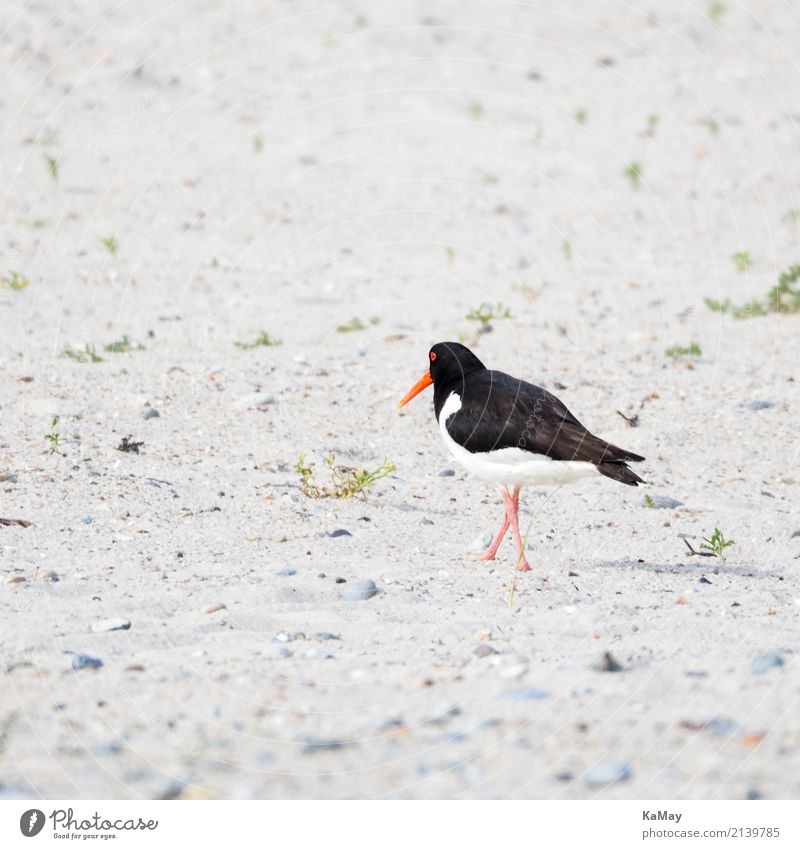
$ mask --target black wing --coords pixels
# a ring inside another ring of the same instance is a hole
[[[497,371],[482,370],[466,375],[462,386],[457,388],[462,400],[461,409],[446,421],[447,431],[456,442],[471,452],[479,453],[512,447],[547,456],[559,461],[584,461],[594,463],[602,474],[624,483],[634,485],[643,482],[625,463],[643,461],[644,457],[617,447],[591,434],[556,396],[539,387]]]

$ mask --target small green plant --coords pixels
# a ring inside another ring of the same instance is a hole
[[[767,315],[771,313],[784,314],[792,314],[800,312],[800,288],[797,284],[800,279],[800,265],[793,265],[779,276],[778,284],[771,289],[764,300],[753,299],[743,305],[733,305],[729,299],[720,302],[710,298],[704,298],[705,305],[714,312],[730,313],[735,319],[745,319]]]
[[[256,134],[252,139],[253,151],[257,154],[263,150],[264,142],[262,135]]]
[[[649,137],[654,137],[658,124],[660,120],[660,116],[656,114],[652,114],[648,116],[647,123],[647,128],[644,133]]]
[[[719,134],[721,127],[719,121],[714,118],[710,118],[708,121],[709,130],[713,136]]]
[[[624,174],[629,180],[634,188],[638,188],[640,186],[642,171],[640,162],[632,162],[624,169]]]
[[[103,358],[96,353],[94,346],[87,343],[83,350],[66,347],[60,356],[71,359],[77,362],[84,363],[88,362],[95,363],[103,362]]]
[[[488,302],[483,302],[477,307],[469,311],[466,316],[467,320],[479,322],[485,328],[492,320],[501,320],[512,319],[511,309],[499,302],[494,305]]]
[[[367,325],[358,317],[354,317],[349,321],[337,327],[337,332],[344,333],[359,331],[367,329]],[[377,316],[372,316],[369,320],[369,324],[374,326],[380,323],[380,318]]]
[[[578,124],[582,125],[586,124],[587,114],[585,110],[581,108],[581,109],[576,110],[575,115],[575,120]]]
[[[354,468],[336,464],[334,452],[330,452],[322,458],[331,475],[331,482],[329,486],[317,484],[313,467],[307,463],[306,453],[299,453],[295,469],[301,480],[300,487],[304,495],[313,498],[347,498],[361,493],[365,497],[368,490],[378,481],[395,471],[395,467],[386,457],[378,468],[373,470]]]
[[[101,239],[102,243],[106,249],[112,256],[116,255],[119,247],[117,239],[115,235],[112,235]]]
[[[725,4],[721,2],[713,2],[709,7],[708,12],[708,16],[714,23],[719,24],[723,15],[726,10]]]
[[[59,177],[59,164],[58,159],[47,154],[45,157],[49,173],[52,179],[57,182]]]
[[[701,347],[696,342],[691,342],[689,346],[674,345],[665,350],[665,355],[673,359],[674,360],[685,356],[694,357],[698,357],[702,355]]]
[[[238,348],[245,350],[254,349],[260,347],[272,347],[282,345],[282,340],[270,336],[267,331],[261,331],[252,342],[245,342],[235,341],[234,345]]]
[[[450,245],[445,246],[448,260],[451,264],[454,260],[455,254],[454,248]]]
[[[470,104],[469,109],[470,114],[475,120],[479,120],[484,116],[485,110],[483,106],[480,102],[475,101]]]
[[[6,277],[1,282],[13,291],[21,291],[28,287],[30,282],[28,278],[16,271],[10,271]]]
[[[572,258],[572,246],[569,240],[565,239],[562,244],[562,251],[565,258],[569,262]]]
[[[50,453],[60,454],[59,439],[60,441],[60,434],[57,429],[59,421],[59,416],[54,416],[51,421],[50,426],[50,431],[43,437],[50,445]]]
[[[711,554],[725,560],[724,552],[726,548],[735,545],[735,541],[726,539],[720,529],[715,527],[714,532],[710,538],[704,536],[700,545],[700,549],[710,552]]]
[[[737,271],[744,272],[752,265],[752,259],[747,251],[739,251],[741,252],[734,253],[731,258]]]
[[[655,508],[655,503],[651,495],[645,493],[644,497],[644,501],[645,505],[649,508]]]
[[[104,351],[111,353],[126,353],[134,351],[140,351],[145,350],[145,346],[139,343],[133,343],[126,334],[120,339],[104,346]]]
[[[514,288],[519,290],[529,302],[534,302],[539,299],[549,284],[546,280],[542,280],[541,284],[535,288],[525,282]]]

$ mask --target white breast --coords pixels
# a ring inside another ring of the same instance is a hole
[[[442,437],[452,456],[468,471],[481,479],[510,486],[526,484],[541,485],[557,485],[571,483],[599,473],[594,464],[582,461],[556,461],[545,455],[537,454],[514,447],[504,448],[488,452],[472,453],[453,440],[446,428],[446,421],[462,408],[461,396],[454,392],[449,395],[439,414],[439,425]]]

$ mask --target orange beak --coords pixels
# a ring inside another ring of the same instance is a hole
[[[418,380],[401,400],[398,405],[398,409],[405,405],[426,388],[431,385],[433,382],[430,371],[426,371],[424,375]]]

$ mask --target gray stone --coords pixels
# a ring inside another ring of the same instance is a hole
[[[93,633],[102,633],[120,630],[128,630],[131,626],[131,622],[128,620],[119,618],[117,619],[110,619],[93,622],[90,628]]]
[[[160,417],[159,411],[153,408],[148,408],[143,415],[143,419],[147,420]]]
[[[758,411],[775,407],[776,403],[772,401],[761,400],[757,400],[747,403],[745,406],[747,410],[754,411]]]
[[[292,657],[293,653],[291,650],[284,645],[270,645],[261,650],[261,656],[270,659],[280,659]]]
[[[445,468],[438,471],[438,476],[443,477],[450,477],[455,476],[455,472],[453,469]]]
[[[274,397],[271,393],[257,392],[240,397],[235,403],[236,408],[241,410],[254,409],[263,409],[267,406],[274,403]]]
[[[77,653],[72,656],[72,661],[71,665],[74,670],[79,670],[88,668],[95,669],[99,668],[103,666],[103,662],[102,660],[83,653]]]
[[[483,658],[492,655],[500,654],[496,649],[486,643],[482,643],[475,648],[473,652],[474,655],[480,658]]]
[[[770,651],[763,654],[756,658],[750,670],[750,675],[755,676],[762,675],[774,668],[778,668],[783,667],[785,663],[782,657],[775,652]]]
[[[341,596],[344,600],[352,601],[367,600],[373,597],[377,592],[377,588],[375,582],[370,579],[364,579],[362,580],[354,581],[347,584],[342,591]]]
[[[649,501],[648,506],[654,509],[674,509],[683,505],[683,502],[667,496],[661,495],[651,495]]]
[[[582,778],[585,784],[591,787],[600,788],[613,784],[630,780],[632,776],[632,771],[629,765],[623,762],[611,762],[613,763],[599,764],[591,767],[583,773]]]
[[[348,536],[352,536],[351,532],[345,529],[337,529],[328,534],[332,538],[336,538]]]
[[[281,631],[273,638],[273,642],[284,643],[292,642],[298,640],[306,640],[306,635],[302,632],[291,632]]]
[[[480,534],[469,544],[469,551],[476,553],[479,553],[484,551],[491,545],[493,537],[491,532],[487,531]]]
[[[291,567],[288,567],[278,570],[276,574],[283,577],[293,576],[297,574],[297,570]]]
[[[550,694],[548,691],[531,686],[531,687],[514,688],[504,691],[503,698],[519,701],[523,701],[544,700],[550,698]]]

